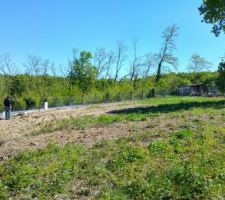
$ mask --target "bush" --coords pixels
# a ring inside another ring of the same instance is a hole
[[[23,99],[26,105],[26,109],[29,110],[27,109],[31,109],[35,108],[36,104],[36,101],[30,97],[26,97]]]

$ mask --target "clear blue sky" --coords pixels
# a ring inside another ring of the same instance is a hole
[[[180,26],[179,35],[177,42],[178,49],[176,54],[179,59],[179,70],[182,71],[186,68],[189,57],[194,53],[198,53],[205,57],[215,65],[214,69],[222,56],[225,54],[225,37],[223,33],[218,39],[211,32],[211,26],[201,22],[197,7],[201,4],[202,0],[115,0],[15,0],[1,0],[0,13],[0,53],[9,52],[17,66],[20,67],[28,55],[38,55],[44,58],[49,59],[57,64],[66,64],[71,55],[71,49],[75,48],[94,51],[97,47],[104,47],[109,50],[114,49],[117,40],[123,40],[129,44],[131,38],[138,38],[138,55],[144,55],[149,52],[158,52],[161,42],[161,33],[170,24],[175,23]]]

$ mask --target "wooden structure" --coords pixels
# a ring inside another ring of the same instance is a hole
[[[193,84],[189,85],[182,87],[179,88],[179,95],[184,96],[201,96],[208,95],[208,90],[210,89],[206,86],[202,84]]]

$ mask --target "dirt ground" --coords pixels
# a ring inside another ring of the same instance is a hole
[[[55,142],[59,144],[65,144],[69,142],[81,143],[90,146],[94,144],[100,140],[109,138],[113,139],[126,133],[125,129],[127,130],[127,124],[119,124],[107,127],[100,127],[90,128],[86,130],[70,130],[60,131],[52,133],[46,134],[41,135],[31,136],[31,133],[39,129],[50,122],[61,119],[72,117],[77,117],[87,115],[100,115],[109,112],[109,111],[119,109],[131,107],[135,107],[137,103],[133,102],[129,102],[125,103],[112,103],[100,104],[88,106],[77,108],[71,108],[60,110],[54,110],[42,112],[31,113],[13,117],[11,120],[0,120],[0,162],[9,158],[9,157],[27,149],[33,149],[42,148],[46,146],[49,142]]]
[[[192,116],[190,113],[185,115],[185,119],[180,116],[176,116],[172,117],[166,114],[151,118],[145,121],[137,121],[139,122],[132,121],[125,123],[116,123],[108,125],[100,125],[82,130],[76,130],[72,128],[66,128],[65,130],[42,134],[33,134],[49,123],[62,119],[87,115],[99,115],[107,113],[111,111],[119,110],[127,108],[134,108],[140,106],[137,102],[121,102],[119,103],[113,103],[99,104],[76,108],[70,108],[58,110],[53,110],[42,112],[38,112],[14,117],[10,120],[0,120],[0,163],[6,160],[10,157],[28,149],[36,149],[45,147],[51,142],[63,145],[67,143],[74,143],[83,144],[89,147],[104,139],[115,139],[121,137],[132,136],[130,135],[146,132],[146,131],[151,132],[151,137],[157,137],[157,134],[152,134],[152,133],[163,132],[171,132],[181,128],[185,128],[183,124],[194,129],[198,126],[194,122],[196,116]],[[221,115],[218,119],[216,118],[213,120],[219,125],[224,125],[224,120]],[[208,121],[212,121],[206,112],[199,120]],[[151,141],[154,138],[150,138]]]

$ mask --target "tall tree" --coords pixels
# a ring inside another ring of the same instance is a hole
[[[79,52],[79,50],[75,48],[73,48],[72,51],[72,60],[69,60],[68,67],[66,71],[67,71],[65,74],[63,66],[59,66],[61,67],[60,72],[61,70],[61,76],[64,77],[68,72],[68,77],[67,75],[68,81],[68,91],[70,98],[72,95],[73,85],[75,84],[74,81],[74,67],[78,58],[77,56]]]
[[[168,64],[176,67],[178,59],[175,57],[173,53],[176,48],[175,39],[177,37],[178,33],[178,29],[179,29],[177,25],[172,25],[168,27],[167,27],[162,34],[163,43],[162,44],[159,54],[156,54],[155,56],[158,61],[157,67],[156,82],[157,84],[161,78],[162,68],[165,67],[165,64]]]
[[[71,76],[73,80],[73,84],[75,84],[80,88],[82,92],[86,92],[91,88],[95,85],[94,84],[96,76],[96,69],[91,63],[92,56],[91,52],[87,51],[83,51],[81,52],[80,53],[80,57],[78,58],[74,58],[74,59],[71,64],[72,64],[71,68],[72,66]]]
[[[110,78],[112,78],[111,72],[113,64],[115,64],[116,58],[115,53],[112,51],[110,51],[107,55],[107,61],[105,67],[105,79]]]
[[[126,59],[126,53],[127,49],[125,44],[121,41],[120,41],[118,42],[117,43],[116,59],[115,64],[116,62],[115,69],[115,76],[114,81],[115,83],[118,79],[119,75],[119,73],[122,67],[124,62]]]
[[[143,78],[146,79],[147,79],[147,78],[149,75],[151,69],[155,66],[155,62],[156,62],[152,53],[148,53],[145,57],[145,59],[143,71]]]
[[[130,68],[130,82],[133,83],[133,87],[134,87],[139,74],[141,69],[140,69],[143,64],[142,61],[141,57],[138,57],[137,54],[137,41],[138,43],[137,39],[135,39],[132,41],[133,51],[133,57]]]
[[[201,6],[199,7],[199,11],[202,16],[203,14],[203,19],[202,21],[206,23],[213,24],[212,32],[217,36],[219,36],[222,30],[225,34],[225,1],[223,0],[204,0]]]

